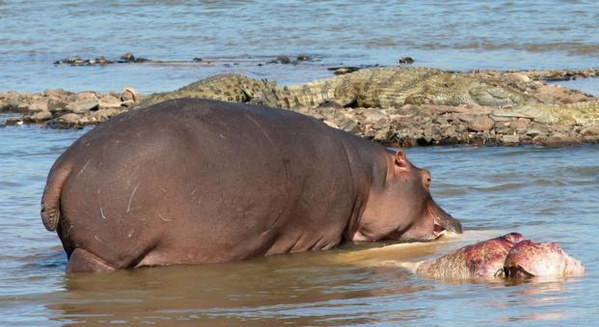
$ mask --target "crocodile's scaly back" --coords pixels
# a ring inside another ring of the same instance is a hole
[[[441,71],[430,68],[412,68],[390,67],[388,68],[381,68],[361,70],[354,73],[342,76],[343,80],[339,88],[339,93],[353,92],[356,100],[356,105],[360,107],[397,107],[405,104],[407,98],[418,86],[419,82],[439,73]]]
[[[142,102],[142,106],[169,99],[185,97],[195,97],[233,102],[246,102],[288,109],[313,108],[322,106],[396,108],[409,104],[414,105],[438,105],[455,106],[466,105],[492,107],[495,114],[516,117],[525,117],[548,124],[587,125],[599,123],[599,103],[594,97],[585,95],[578,98],[582,101],[566,105],[559,100],[559,96],[552,98],[545,94],[540,99],[536,93],[537,85],[523,83],[523,85],[506,80],[505,76],[474,72],[464,73],[425,68],[386,67],[359,70],[355,72],[302,84],[282,87],[270,82],[259,80],[236,74],[228,74],[218,75],[193,83],[173,92],[157,93],[148,97]]]
[[[438,70],[427,68],[374,68],[359,70],[352,73],[298,85],[273,88],[259,96],[259,102],[265,105],[284,108],[297,109],[303,107],[316,107],[324,105],[331,105],[343,107],[353,106],[368,107],[383,107],[398,106],[404,103],[406,91],[419,81],[426,76],[436,73]]]
[[[172,99],[187,97],[200,98],[218,100],[229,102],[249,102],[258,94],[269,88],[272,88],[276,85],[263,80],[258,80],[239,74],[219,74],[185,86],[173,92],[156,93],[149,96],[143,100],[140,106],[144,107],[159,102]]]
[[[273,87],[263,91],[253,102],[273,107],[281,108],[296,109],[303,107],[317,107],[321,105],[334,102],[340,106],[347,106],[351,101],[347,102],[336,98],[336,90],[338,83],[338,78],[331,78],[293,86]]]
[[[490,81],[486,81],[461,74],[430,68],[416,68],[388,67],[384,68],[363,69],[349,74],[299,85],[283,87],[275,87],[261,94],[258,98],[260,102],[270,106],[295,109],[303,107],[315,107],[326,104],[331,104],[343,107],[351,106],[362,107],[398,107],[408,104],[460,105],[464,104],[496,106],[515,105],[534,100],[505,85],[495,85]]]

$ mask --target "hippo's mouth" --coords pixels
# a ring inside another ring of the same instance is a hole
[[[433,238],[436,239],[449,232],[458,234],[462,234],[462,226],[460,222],[456,219],[448,215],[444,216],[434,215],[433,224]]]
[[[444,226],[441,225],[437,223],[437,219],[435,219],[435,221],[432,235],[433,237],[433,239],[437,239],[447,233],[447,231]]]
[[[393,231],[380,240],[391,240],[395,241],[399,240],[405,242],[422,242],[433,241],[441,237],[447,233],[451,233],[462,234],[462,227],[460,221],[448,215],[447,216],[433,215],[433,227],[432,231],[428,231],[424,234],[421,234],[420,237],[414,237],[410,238],[405,235],[406,230],[401,228]]]
[[[435,221],[432,233],[420,238],[415,238],[411,239],[405,238],[404,234],[404,230],[399,229],[395,230],[384,237],[383,240],[394,240],[392,241],[400,240],[405,242],[418,241],[420,242],[433,241],[439,238],[448,232],[442,225],[436,223],[436,218]]]

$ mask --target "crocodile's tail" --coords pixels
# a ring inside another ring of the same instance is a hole
[[[60,199],[63,186],[71,171],[70,167],[61,166],[58,161],[50,171],[43,194],[41,204],[41,216],[43,224],[48,231],[55,231],[58,225],[60,217]]]

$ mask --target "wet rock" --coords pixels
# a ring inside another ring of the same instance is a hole
[[[548,120],[535,119],[519,112],[517,108],[505,107],[489,107],[470,105],[451,106],[447,105],[410,104],[395,108],[346,108],[329,104],[314,108],[302,108],[297,111],[323,121],[333,127],[383,143],[404,146],[419,146],[464,144],[483,145],[514,145],[526,143],[555,144],[567,144],[577,142],[599,142],[599,126],[580,127],[572,122],[571,126],[556,124]],[[49,126],[63,128],[75,128],[90,124],[97,124],[133,108],[144,96],[138,95],[133,88],[125,87],[122,93],[70,92],[59,89],[49,89],[41,93],[24,93],[10,92],[0,93],[0,111],[19,112],[24,116],[11,122],[15,124],[48,122]],[[541,94],[545,93],[561,102],[585,99],[584,94],[568,91],[564,88],[549,87],[523,73],[506,73],[488,72],[489,77],[507,79],[517,88]]]
[[[291,63],[291,61],[289,57],[285,55],[280,55],[273,61],[274,63],[287,64]]]
[[[581,135],[586,136],[595,136],[599,135],[599,124],[595,124],[597,125],[592,125],[585,128],[580,132]]]
[[[89,119],[90,122],[101,122],[106,121],[106,120],[126,111],[126,110],[114,108],[109,108],[107,109],[100,109],[90,114]]]
[[[530,129],[525,132],[525,136],[526,135],[530,137],[534,137],[547,134],[538,129]]]
[[[519,133],[522,133],[527,130],[527,129],[530,124],[531,120],[523,118],[517,118],[507,123],[507,127],[512,131]]]
[[[558,147],[569,146],[579,144],[582,140],[582,136],[581,138],[573,137],[568,135],[562,134],[553,135],[545,138],[537,137],[533,138],[533,142],[541,144],[548,147]]]
[[[33,122],[43,122],[51,119],[52,117],[52,113],[48,110],[42,110],[26,117],[28,118]]]
[[[355,67],[337,67],[333,69],[333,73],[336,75],[341,75],[351,73],[356,71],[360,69],[361,68]]]
[[[111,60],[107,59],[103,56],[88,59],[84,59],[78,56],[54,61],[54,65],[60,65],[64,64],[72,66],[94,66],[98,65],[102,66],[110,64],[119,63],[141,63],[150,61],[149,59],[143,58],[137,58],[131,53],[127,53],[116,60]]]
[[[117,108],[121,107],[121,103],[123,102],[120,98],[115,95],[111,94],[107,94],[105,95],[101,95],[99,98],[99,109]]]
[[[371,125],[377,129],[384,127],[387,123],[388,119],[388,115],[381,109],[371,108],[366,109],[362,109],[356,110],[357,113],[363,116],[363,125]]]
[[[483,132],[488,131],[492,129],[495,123],[492,119],[487,116],[481,115],[477,115],[468,120],[468,129],[479,132]]]
[[[69,113],[56,118],[56,122],[63,125],[72,126],[78,126],[81,122],[83,117],[78,114],[74,113]]]
[[[443,145],[441,146],[448,145],[457,145],[463,142],[456,136],[446,136],[439,140],[438,145]]]
[[[335,110],[325,110],[322,115],[322,120],[327,124],[332,127],[346,131],[355,134],[361,134],[362,130],[354,116]]]
[[[13,117],[9,117],[11,118],[6,119],[4,123],[0,124],[0,127],[10,126],[21,125],[24,123],[23,118],[24,117],[17,118]]]
[[[280,55],[278,56],[273,60],[267,63],[276,64],[298,64],[305,61],[312,61],[313,57],[307,54],[301,54],[297,56],[296,56],[295,60],[291,60],[290,56],[284,55]]]
[[[516,145],[520,143],[520,136],[518,135],[503,135],[501,138],[501,140],[504,144],[509,145]]]
[[[599,143],[599,135],[584,135],[586,136],[582,136],[582,142],[589,143]]]
[[[119,61],[117,62],[122,63],[141,63],[149,61],[149,59],[140,57],[136,57],[131,53],[127,53],[123,55],[122,55]]]
[[[399,61],[400,64],[411,64],[415,62],[415,61],[412,57],[406,56],[404,56],[400,58]]]
[[[30,103],[29,107],[29,111],[32,112],[38,112],[49,111],[48,103],[48,99],[46,98],[42,98],[44,99],[37,99]]]
[[[533,80],[530,77],[525,74],[521,73],[510,73],[506,74],[506,79],[511,82],[514,83],[529,83]]]
[[[121,59],[127,62],[134,62],[135,60],[135,56],[131,53],[127,53],[123,55],[122,54]]]
[[[71,92],[66,91],[62,89],[47,89],[43,91],[43,95],[46,97],[51,98],[65,98],[65,97],[73,95],[73,93]]]
[[[99,109],[99,101],[97,100],[93,100],[95,101],[91,101],[73,102],[66,105],[65,110],[74,113],[81,114],[86,113],[90,111]]]
[[[60,112],[64,110],[69,104],[69,103],[66,99],[56,98],[50,98],[48,101],[48,110],[53,113]]]
[[[565,88],[559,85],[543,84],[542,86],[538,87],[535,93],[535,97],[543,102],[548,103],[558,103],[565,104],[588,101],[594,100],[592,96],[579,91]]]
[[[301,54],[297,56],[296,59],[297,62],[309,61],[313,60],[313,57],[311,55],[305,54]]]

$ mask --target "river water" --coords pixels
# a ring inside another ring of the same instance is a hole
[[[408,157],[417,165],[432,169],[432,195],[446,210],[461,219],[467,231],[463,237],[415,246],[392,246],[381,249],[352,246],[327,252],[276,256],[233,264],[149,269],[96,276],[66,277],[64,271],[66,261],[57,236],[44,230],[39,217],[39,199],[51,164],[83,131],[46,130],[35,126],[0,127],[0,225],[3,231],[0,252],[0,326],[125,325],[210,326],[252,325],[331,326],[595,326],[599,293],[597,241],[599,214],[599,147],[592,145],[559,148],[521,147],[486,148],[460,147],[407,149]],[[399,56],[410,55],[420,65],[451,69],[476,69],[585,68],[597,65],[599,8],[594,1],[516,1],[476,2],[450,0],[441,4],[430,1],[300,1],[290,3],[283,1],[62,1],[47,3],[36,1],[0,1],[0,90],[35,91],[51,88],[74,90],[118,91],[128,84],[143,92],[168,91],[215,73],[237,72],[290,84],[331,75],[325,68],[337,65],[395,65]],[[411,261],[438,256],[460,246],[515,230],[534,240],[560,242],[569,253],[583,261],[588,271],[584,277],[513,284],[498,281],[449,284],[422,279],[385,263],[390,260]],[[119,64],[97,67],[53,66],[54,61],[72,56],[117,58],[126,52],[171,63]],[[261,64],[283,53],[293,57],[306,52],[316,61],[295,65]],[[599,84],[575,82],[577,86],[599,95]],[[206,58],[202,63],[191,63],[193,57]]]
[[[412,56],[418,65],[458,70],[490,68],[495,69],[572,68],[597,67],[599,48],[599,8],[594,1],[577,0],[513,1],[374,1],[338,0],[268,1],[246,0],[220,1],[159,1],[155,0],[115,1],[82,0],[56,1],[48,4],[33,0],[12,0],[0,2],[0,91],[12,90],[39,92],[47,88],[64,88],[70,90],[121,91],[124,85],[132,86],[142,93],[171,90],[216,73],[235,72],[258,78],[268,78],[285,84],[301,82],[332,75],[324,68],[341,65],[396,65],[400,56]],[[109,59],[116,59],[127,52],[153,60],[178,62],[174,64],[153,63],[85,67],[53,66],[55,61],[76,56],[86,59],[104,56]],[[315,58],[313,62],[296,65],[258,65],[287,54],[292,59],[301,54],[307,54]],[[599,84],[594,84],[592,91],[599,95]],[[204,62],[192,63],[192,58],[203,58]]]
[[[171,326],[236,326],[245,322],[251,326],[289,325],[294,326],[496,326],[592,326],[599,313],[596,302],[599,297],[599,265],[597,251],[597,226],[599,207],[599,147],[586,145],[562,148],[519,147],[487,148],[457,147],[407,149],[408,156],[416,165],[429,168],[433,173],[432,194],[448,212],[461,219],[467,231],[462,238],[416,246],[393,246],[383,249],[344,248],[327,252],[274,256],[241,263],[203,266],[158,268],[96,276],[65,277],[64,272],[66,261],[56,234],[45,231],[39,217],[39,202],[47,171],[57,156],[85,131],[64,131],[22,126],[0,129],[1,148],[0,153],[0,226],[4,232],[0,256],[0,326],[55,326],[72,323],[141,325],[162,323]],[[559,242],[572,255],[582,260],[588,272],[584,277],[510,285],[500,281],[451,284],[421,279],[398,268],[382,264],[388,260],[413,261],[441,255],[459,246],[496,236],[509,231],[517,231],[534,240]]]

